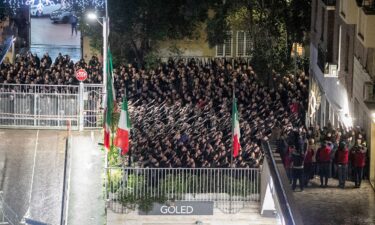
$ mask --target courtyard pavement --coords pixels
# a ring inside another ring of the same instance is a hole
[[[375,193],[368,181],[363,181],[361,188],[354,188],[353,182],[347,182],[345,189],[337,188],[338,182],[336,179],[329,179],[328,186],[327,188],[319,188],[320,182],[318,178],[314,178],[308,188],[305,188],[303,192],[300,192],[298,186],[294,194],[295,202],[299,208],[305,225],[375,225]]]
[[[101,151],[98,143],[101,139],[103,133],[95,131],[72,132],[72,140],[70,154],[71,154],[70,183],[69,197],[68,204],[68,225],[101,225],[105,224],[105,206],[103,180],[104,156],[104,152]]]

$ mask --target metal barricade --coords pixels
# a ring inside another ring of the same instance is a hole
[[[260,191],[259,187],[260,171],[258,168],[106,168],[106,191],[107,207],[117,213],[126,213],[137,207],[134,206],[148,202],[189,201],[213,201],[215,207],[221,210],[225,213],[236,213],[249,204],[260,201]]]
[[[84,85],[84,94],[83,98],[84,102],[84,127],[87,128],[101,128],[102,126],[102,121],[103,112],[101,107],[102,103],[102,85],[94,84],[87,84],[89,85]]]
[[[0,127],[13,127],[59,129],[64,129],[68,126],[75,130],[79,129],[82,124],[81,130],[84,128],[97,128],[101,127],[101,116],[102,111],[100,107],[100,101],[102,93],[102,85],[88,85],[84,84],[80,92],[80,86],[76,85],[31,85],[9,84],[0,84]],[[81,114],[81,110],[80,105],[88,105]],[[86,93],[83,89],[88,90]]]

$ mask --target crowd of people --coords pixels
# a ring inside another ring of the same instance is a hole
[[[0,83],[9,84],[32,84],[55,85],[74,85],[78,84],[78,80],[75,77],[75,71],[83,67],[88,73],[88,77],[85,83],[102,83],[102,68],[101,64],[96,56],[94,56],[89,60],[88,65],[83,59],[75,63],[73,62],[68,55],[59,54],[54,61],[51,58],[47,52],[41,58],[36,54],[27,53],[23,55],[19,54],[16,56],[15,63],[3,62],[0,69]],[[51,87],[46,86],[44,90],[49,91]]]
[[[318,126],[314,127],[294,129],[293,131],[288,133],[281,131],[279,138],[279,149],[294,191],[298,180],[301,191],[307,186],[316,174],[320,179],[320,186],[324,188],[328,186],[329,178],[338,178],[338,187],[345,188],[347,179],[354,181],[355,187],[360,188],[367,159],[367,149],[365,132],[359,128],[346,129],[341,126],[334,128],[330,123],[322,129]]]
[[[261,164],[264,154],[261,148],[261,141],[270,137],[273,129],[276,125],[291,129],[297,126],[302,126],[308,97],[308,78],[302,71],[296,75],[288,74],[284,76],[274,73],[271,87],[264,84],[248,63],[239,61],[230,62],[223,59],[214,59],[207,62],[192,59],[186,60],[169,61],[152,70],[146,70],[127,65],[116,67],[113,72],[116,95],[118,102],[126,95],[129,101],[129,106],[132,123],[131,138],[131,149],[130,153],[136,162],[142,167],[257,167]],[[37,55],[18,55],[15,64],[3,64],[0,71],[0,83],[35,84],[58,84],[69,85],[78,83],[74,76],[74,71],[79,68],[87,69],[89,76],[86,83],[102,83],[102,69],[98,59],[94,56],[87,64],[82,60],[74,64],[69,57],[61,54],[53,61],[46,53],[40,60]],[[231,149],[231,113],[233,94],[237,98],[241,132],[241,151],[239,156],[233,159]]]
[[[321,187],[327,187],[329,178],[334,177],[339,179],[339,187],[344,188],[348,175],[353,178],[356,187],[360,187],[363,174],[363,169],[366,164],[366,150],[365,133],[359,129],[346,130],[341,126],[336,129],[329,124],[322,129],[318,127],[306,128],[304,119],[308,96],[308,78],[301,70],[297,75],[287,74],[283,76],[273,72],[271,85],[265,85],[248,63],[239,61],[225,61],[225,59],[214,59],[208,61],[186,60],[169,61],[152,70],[139,69],[131,65],[123,65],[114,69],[113,73],[116,98],[119,103],[124,96],[128,98],[132,124],[130,153],[135,162],[142,167],[185,167],[189,168],[202,167],[257,167],[261,164],[264,154],[261,148],[261,141],[270,138],[271,134],[276,135],[280,152],[294,191],[298,180],[301,191],[315,175],[320,175]],[[0,73],[0,83],[9,84],[44,84],[46,91],[69,91],[70,89],[55,89],[47,85],[74,85],[79,83],[75,78],[75,71],[81,67],[88,71],[87,83],[102,83],[102,65],[94,55],[88,63],[82,60],[74,64],[68,56],[60,54],[53,62],[47,53],[41,58],[30,53],[26,55],[18,55],[15,64],[2,63]],[[237,99],[241,134],[241,151],[238,157],[232,158],[232,138],[231,111],[233,100],[233,93]]]
[[[262,83],[249,64],[237,62],[233,65],[229,62],[221,60],[214,60],[207,63],[192,60],[187,62],[181,61],[170,61],[154,70],[147,71],[125,66],[115,70],[115,87],[118,92],[118,98],[125,94],[131,102],[130,113],[135,123],[132,124],[132,137],[133,155],[142,167],[186,167],[190,168],[199,167],[258,167],[263,159],[264,154],[261,148],[261,141],[270,137],[273,127],[277,124],[290,127],[299,126],[304,123],[303,118],[308,92],[308,78],[304,73],[300,73],[296,76],[289,74],[283,77],[275,73],[273,80],[276,88],[270,88]],[[231,113],[233,93],[233,87],[235,96],[238,100],[241,134],[241,151],[239,157],[232,159],[231,128]]]

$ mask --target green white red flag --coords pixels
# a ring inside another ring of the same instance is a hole
[[[113,82],[112,75],[113,67],[112,60],[112,56],[110,51],[108,48],[108,59],[106,63],[107,63],[107,88],[105,101],[106,101],[105,106],[105,110],[104,137],[104,145],[106,150],[109,151],[111,146],[111,135],[112,119],[112,115],[114,108],[115,102],[115,98]]]
[[[240,132],[239,121],[239,117],[237,107],[237,102],[235,97],[233,97],[232,110],[232,117],[233,141],[232,140],[233,146],[233,157],[237,157],[239,153],[241,147],[240,144]]]
[[[122,107],[119,121],[115,140],[114,142],[117,147],[121,149],[121,155],[125,155],[129,150],[129,142],[130,130],[131,126],[128,108],[128,103],[126,98],[125,96],[122,105]]]

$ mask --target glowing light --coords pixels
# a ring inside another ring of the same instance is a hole
[[[40,13],[43,12],[44,4],[43,6],[42,0],[39,0],[39,2],[37,6],[37,9]]]
[[[97,19],[97,15],[94,13],[91,12],[87,14],[87,18],[91,20],[96,20]]]

